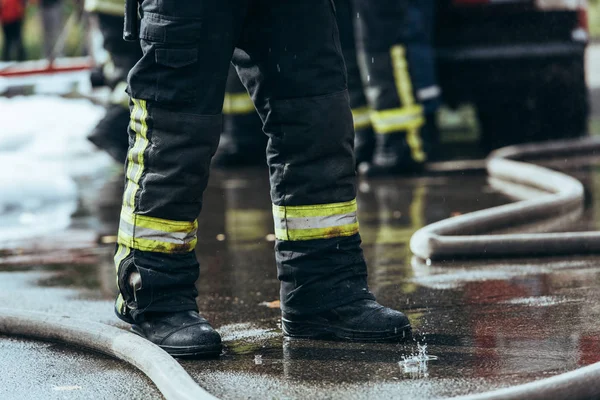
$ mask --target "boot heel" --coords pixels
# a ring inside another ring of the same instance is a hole
[[[316,325],[304,322],[296,322],[282,319],[282,328],[284,335],[289,337],[311,339],[315,338],[319,338],[331,335],[322,327]]]

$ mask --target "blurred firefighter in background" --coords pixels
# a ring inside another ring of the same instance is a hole
[[[262,122],[246,89],[240,80],[234,67],[230,66],[223,107],[223,128],[217,152],[213,158],[213,165],[221,167],[238,167],[265,164],[265,150],[267,143],[267,137],[262,130]]]
[[[360,167],[361,173],[371,176],[408,173],[420,170],[425,161],[436,157],[439,137],[435,119],[436,111],[440,105],[440,89],[436,82],[433,47],[434,0],[352,0],[354,8],[354,20],[359,61],[365,92],[371,111],[371,120],[375,136],[375,149],[372,161]]]
[[[0,24],[1,22],[4,38],[4,46],[2,52],[2,61],[8,61],[12,60],[21,61],[25,60],[25,52],[22,35],[22,30],[25,13],[25,4],[24,0],[0,0]]]
[[[355,130],[355,152],[357,165],[364,163],[360,171],[369,176],[400,174],[418,172],[426,159],[435,159],[439,140],[435,114],[440,105],[440,91],[435,74],[433,47],[434,0],[373,2],[358,0],[335,0],[342,51],[345,59],[348,77],[348,86]],[[226,94],[224,111],[225,129],[215,160],[218,166],[256,165],[264,162],[264,140],[260,122],[256,115],[251,99],[235,76],[231,75]]]
[[[213,161],[216,166],[229,167],[264,164],[266,137],[262,131],[262,123],[259,118],[249,95],[232,67],[228,80],[223,111],[224,117],[224,130],[218,150]],[[350,0],[335,0],[335,6],[337,11],[336,18],[340,34],[340,43],[346,65],[348,80],[348,89],[356,133],[355,140],[356,162],[370,161],[374,146],[374,139],[370,121],[370,111],[363,90],[360,73],[357,62],[352,21],[352,13]]]
[[[101,33],[103,37],[103,46],[110,56],[110,60],[102,68],[101,79],[96,78],[96,85],[101,83],[110,87],[112,92],[106,115],[99,122],[88,137],[90,141],[113,157],[118,163],[123,163],[126,158],[128,147],[128,137],[126,130],[130,120],[129,109],[129,97],[126,92],[128,73],[142,56],[142,52],[139,42],[127,42],[123,40],[123,28],[124,0],[85,0],[85,10],[96,15]]]
[[[354,133],[344,60],[341,50],[333,0],[245,0],[185,2],[174,0],[144,0],[141,4],[140,40],[144,54],[128,76],[128,91],[131,97],[130,147],[126,166],[126,182],[115,258],[120,294],[115,305],[118,317],[132,324],[132,330],[176,356],[218,355],[221,351],[221,337],[198,312],[196,282],[200,268],[194,252],[203,193],[208,183],[210,161],[217,148],[222,127],[222,112],[229,65],[232,61],[263,122],[263,131],[268,135],[267,158],[270,174],[271,198],[276,237],[275,252],[280,289],[283,333],[292,337],[371,341],[390,340],[399,341],[410,337],[410,323],[404,314],[378,304],[367,285],[367,267],[362,251],[357,217]],[[129,19],[126,26],[137,26]]]

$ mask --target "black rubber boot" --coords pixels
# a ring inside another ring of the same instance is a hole
[[[411,156],[411,150],[406,140],[406,136],[404,132],[400,133],[380,134],[376,135],[376,146],[372,162],[365,162],[360,164],[358,170],[361,175],[367,177],[378,177],[415,174],[421,172],[423,167],[422,163],[415,162]]]
[[[360,164],[358,170],[361,175],[367,177],[377,177],[418,174],[422,172],[424,163],[413,160],[410,146],[407,142],[405,132],[381,134],[376,135],[376,144],[372,162],[368,162]],[[419,136],[423,153],[424,152],[426,161],[434,161],[440,158],[440,140],[437,125],[435,118],[435,114],[429,114],[425,116],[425,124],[421,127]]]
[[[411,338],[411,326],[407,317],[400,312],[383,306],[374,300],[362,299],[346,305],[340,306],[331,310],[317,314],[301,316],[286,313],[282,313],[282,328],[285,336],[296,338],[313,339],[336,339],[350,341],[374,342],[383,341],[402,341]]]
[[[128,146],[128,136],[127,129],[130,122],[130,110],[120,105],[111,105],[107,110],[105,115],[99,122],[88,137],[91,142],[99,148],[105,151],[114,159],[119,163],[124,163],[127,156]]]
[[[145,314],[143,322],[133,323],[132,328],[133,332],[157,345],[174,357],[198,358],[218,356],[222,350],[221,337],[203,317],[197,311],[184,311],[173,313],[157,313]]]

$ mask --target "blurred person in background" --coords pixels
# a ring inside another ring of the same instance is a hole
[[[340,33],[340,40],[348,76],[348,86],[355,130],[355,155],[357,165],[364,164],[361,170],[367,176],[388,175],[418,172],[426,159],[435,159],[439,144],[439,135],[435,118],[436,112],[441,103],[440,96],[441,92],[435,75],[433,45],[434,1],[389,1],[380,3],[358,0],[334,0],[337,11],[336,18]],[[220,167],[264,164],[264,134],[250,98],[236,75],[233,71],[228,82],[224,111],[224,132],[214,162]]]
[[[57,43],[63,28],[64,13],[62,0],[39,0],[42,21],[43,33],[43,41],[44,57],[49,60],[62,56],[62,49],[57,48]]]
[[[262,123],[246,90],[237,75],[235,69],[231,66],[227,84],[223,110],[224,122],[224,127],[218,149],[213,160],[213,164],[218,167],[233,167],[257,165],[265,165],[265,147],[267,138],[262,129]],[[339,28],[341,49],[345,60],[348,79],[348,88],[356,135],[355,139],[356,163],[370,161],[374,146],[374,139],[370,121],[370,111],[363,90],[356,52],[352,20],[353,15],[350,0],[335,0],[336,14],[336,20]]]
[[[370,117],[375,135],[375,148],[372,160],[361,166],[360,172],[368,176],[389,175],[419,172],[426,160],[435,159],[439,140],[435,118],[436,112],[441,103],[441,92],[436,79],[433,48],[434,0],[352,0],[354,8],[353,17],[360,68],[366,95],[371,111]]]
[[[113,157],[118,163],[124,163],[128,148],[128,137],[126,129],[130,119],[129,110],[129,97],[126,92],[128,73],[141,57],[142,53],[139,42],[128,42],[123,39],[123,28],[124,0],[85,0],[85,10],[97,16],[99,28],[103,37],[103,46],[111,58],[102,68],[102,83],[111,88],[112,92],[106,114],[93,130],[88,137],[90,141]]]
[[[25,4],[24,0],[0,0],[0,21],[4,36],[4,46],[2,52],[2,60],[7,61],[12,60],[21,61],[25,60],[25,51],[23,43],[22,31],[25,13]]]
[[[240,80],[234,67],[230,66],[226,87],[223,109],[223,128],[217,152],[213,158],[213,165],[224,168],[260,165],[264,165],[266,161],[265,152],[267,137],[262,130],[262,122],[246,89]]]

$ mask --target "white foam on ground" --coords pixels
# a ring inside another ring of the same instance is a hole
[[[0,241],[41,235],[67,227],[70,223],[70,217],[76,209],[78,196],[76,180],[90,180],[102,176],[112,164],[111,158],[98,150],[85,138],[104,114],[104,109],[86,100],[77,100],[46,96],[25,96],[8,99],[0,97],[0,114],[2,118],[0,132]]]

